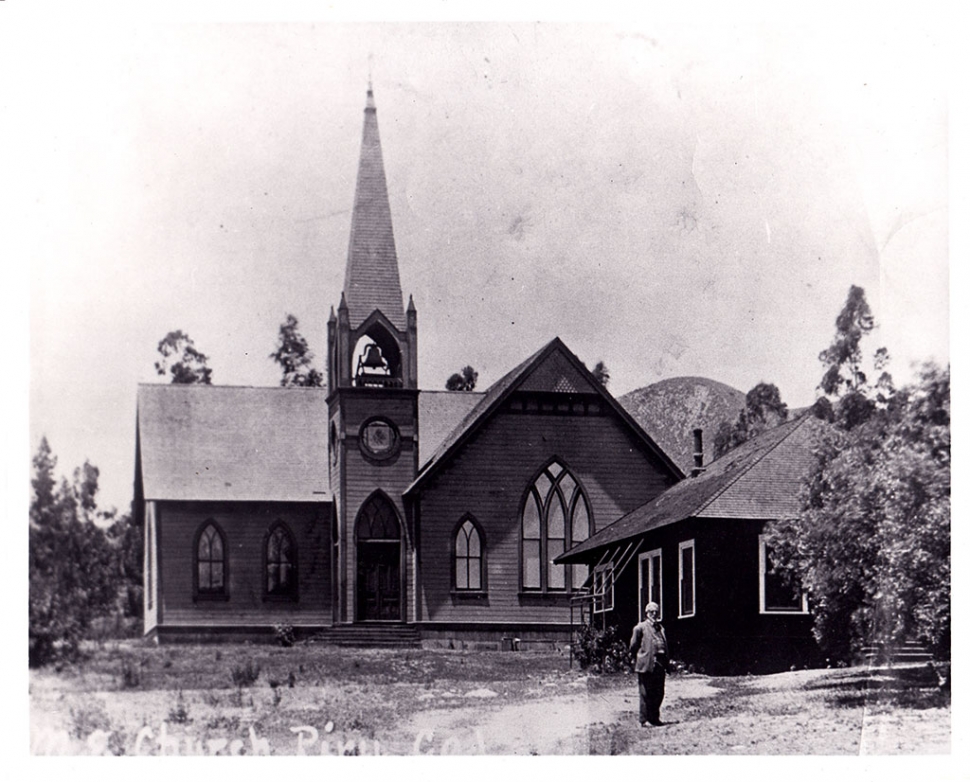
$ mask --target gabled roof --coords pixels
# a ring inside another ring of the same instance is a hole
[[[268,388],[157,384],[139,386],[137,414],[139,465],[145,500],[330,501],[327,453],[327,431],[328,413],[324,388]]]
[[[582,561],[584,553],[633,538],[648,531],[690,518],[743,519],[767,520],[790,517],[800,512],[799,490],[813,463],[812,448],[816,434],[823,423],[808,414],[767,431],[732,450],[711,464],[698,477],[685,479],[589,538],[558,558],[557,562]]]
[[[373,311],[378,310],[400,331],[407,329],[382,154],[372,89],[368,88],[364,119],[363,132],[344,285],[344,292],[348,308],[351,328],[357,328]]]
[[[428,458],[422,449],[421,457],[424,461],[416,478],[404,493],[411,493],[422,484],[485,423],[511,393],[521,386],[537,390],[539,385],[553,391],[598,393],[642,441],[647,448],[678,478],[684,474],[603,387],[597,382],[579,359],[557,337],[517,366],[491,386]]]

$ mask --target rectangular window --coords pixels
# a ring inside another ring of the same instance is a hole
[[[679,617],[693,617],[696,611],[695,598],[695,587],[696,583],[695,572],[695,549],[694,540],[690,540],[679,543]]]
[[[613,610],[614,578],[614,566],[612,562],[595,567],[593,585],[593,609],[595,613],[601,613]]]
[[[760,613],[764,613],[808,614],[807,596],[803,591],[794,574],[775,567],[771,561],[770,550],[765,541],[763,536],[759,536],[759,579]]]
[[[663,609],[662,590],[662,560],[660,548],[639,555],[639,588],[640,600],[638,617],[642,618],[647,604],[654,601],[661,608],[657,620],[662,620]]]

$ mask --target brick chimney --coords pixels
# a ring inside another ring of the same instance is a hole
[[[703,459],[703,431],[700,427],[693,429],[693,455],[694,465],[691,471],[691,477],[696,477],[704,472]]]

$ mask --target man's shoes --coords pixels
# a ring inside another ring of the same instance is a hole
[[[648,724],[655,727],[657,726],[661,726],[664,724],[661,720],[657,719],[659,720],[648,720],[647,723]]]

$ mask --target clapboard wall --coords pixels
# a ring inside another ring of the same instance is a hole
[[[563,394],[561,405],[531,405],[527,394],[514,394],[438,471],[415,499],[418,536],[418,621],[430,630],[436,625],[472,628],[477,622],[561,627],[570,622],[569,595],[560,591],[541,594],[520,589],[520,516],[525,494],[537,474],[552,458],[566,466],[581,484],[589,500],[594,532],[660,493],[672,480],[670,473],[622,419],[597,396],[580,405]],[[474,517],[484,532],[486,548],[486,594],[462,596],[453,589],[454,534],[458,523],[467,513]]]
[[[153,507],[157,557],[156,576],[158,580],[156,624],[159,631],[173,627],[233,627],[270,626],[278,622],[307,626],[327,626],[331,625],[330,503],[214,502],[156,502]],[[295,600],[272,599],[265,595],[265,541],[270,528],[279,521],[286,525],[295,539],[298,564],[298,592]],[[200,599],[195,591],[195,548],[198,532],[211,519],[224,533],[228,557],[226,600]]]

